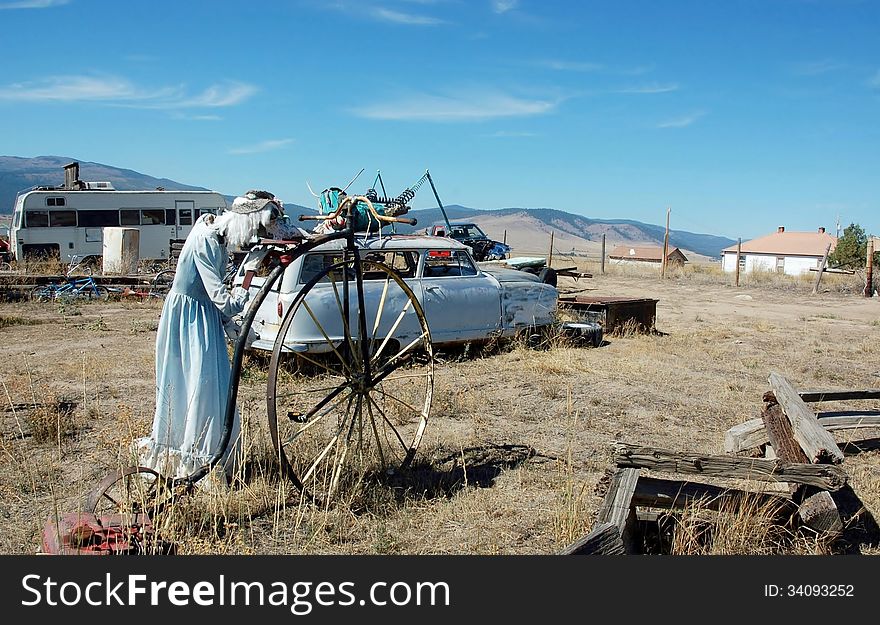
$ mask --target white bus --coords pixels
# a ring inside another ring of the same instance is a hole
[[[221,214],[227,207],[225,197],[213,191],[171,191],[167,190],[129,191],[114,190],[110,183],[87,182],[74,189],[64,187],[58,188],[40,187],[17,194],[10,231],[10,250],[17,261],[29,257],[55,255],[68,262],[74,257],[100,257],[103,252],[103,227],[130,227],[139,229],[139,258],[144,259],[166,259],[170,257],[170,240],[185,239],[195,220],[203,213]]]

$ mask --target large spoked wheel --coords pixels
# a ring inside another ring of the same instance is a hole
[[[325,505],[343,488],[353,491],[366,478],[379,472],[392,473],[410,464],[426,428],[433,394],[434,360],[429,328],[422,307],[409,286],[387,265],[362,260],[363,291],[359,293],[353,259],[328,267],[300,289],[286,313],[275,341],[269,369],[267,407],[271,436],[281,468],[306,498]]]
[[[145,513],[153,517],[162,511],[171,500],[173,495],[171,482],[149,467],[131,466],[113,472],[107,475],[87,497],[84,505],[85,511],[93,513],[99,516],[113,514],[134,514]]]

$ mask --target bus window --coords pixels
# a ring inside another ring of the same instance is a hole
[[[66,202],[65,197],[46,197],[46,205],[56,207],[65,206]]]
[[[119,210],[80,210],[78,213],[78,222],[80,227],[87,227],[91,228],[98,227],[115,227],[120,225],[119,214]]]
[[[141,209],[141,225],[164,225],[165,221],[165,209]]]
[[[218,209],[214,208],[209,208],[203,207],[199,209],[199,213],[200,215],[207,214],[211,214],[216,215]]]
[[[175,210],[171,209],[165,209],[165,223],[168,225],[176,225],[176,214]]]
[[[193,221],[192,213],[192,209],[179,209],[179,226],[188,226],[192,225]]]
[[[77,227],[77,218],[76,211],[72,210],[54,210],[49,212],[49,223],[50,227]]]
[[[122,226],[131,225],[140,225],[140,210],[136,209],[120,209],[120,223]]]
[[[48,214],[48,210],[28,210],[26,213],[26,228],[39,227],[48,227],[49,223]]]

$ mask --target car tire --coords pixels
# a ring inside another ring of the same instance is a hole
[[[592,347],[598,347],[602,345],[604,339],[602,326],[598,323],[592,322],[567,322],[563,324],[563,332],[574,344]]]
[[[541,282],[556,287],[558,282],[557,272],[553,269],[549,267],[545,267],[538,272],[538,276]]]

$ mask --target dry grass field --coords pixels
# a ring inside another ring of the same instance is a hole
[[[560,279],[560,289],[594,295],[658,298],[656,333],[612,336],[599,348],[572,347],[561,342],[539,352],[518,344],[442,355],[437,367],[431,416],[412,469],[392,480],[366,483],[358,492],[341,492],[334,506],[324,509],[300,502],[295,491],[274,472],[264,409],[265,373],[258,358],[246,362],[240,394],[247,469],[230,489],[200,490],[180,500],[156,522],[163,536],[186,554],[551,554],[588,532],[601,504],[615,441],[707,454],[724,454],[723,437],[729,427],[758,416],[771,371],[782,373],[801,389],[880,388],[880,300],[860,297],[855,281],[827,275],[820,294],[811,295],[811,279],[798,281],[771,276],[743,278],[742,287],[708,267],[672,271],[664,281],[655,274],[611,268],[602,275],[595,265],[580,268],[595,273],[592,279]],[[153,349],[161,302],[113,302],[76,304],[0,302],[0,335],[3,357],[0,441],[0,554],[36,553],[45,520],[56,511],[75,511],[88,491],[110,470],[128,463],[127,450],[132,439],[149,433],[154,408]],[[713,545],[695,545],[687,537],[702,510],[680,520],[677,553],[827,553],[831,547],[806,535],[787,540],[767,528],[759,511],[729,511]],[[848,455],[844,465],[853,488],[872,516],[880,516],[880,456],[876,450]],[[880,432],[836,431],[837,440],[876,439]],[[877,544],[857,545],[861,553],[880,554]],[[864,402],[863,408],[880,409],[880,402]]]

